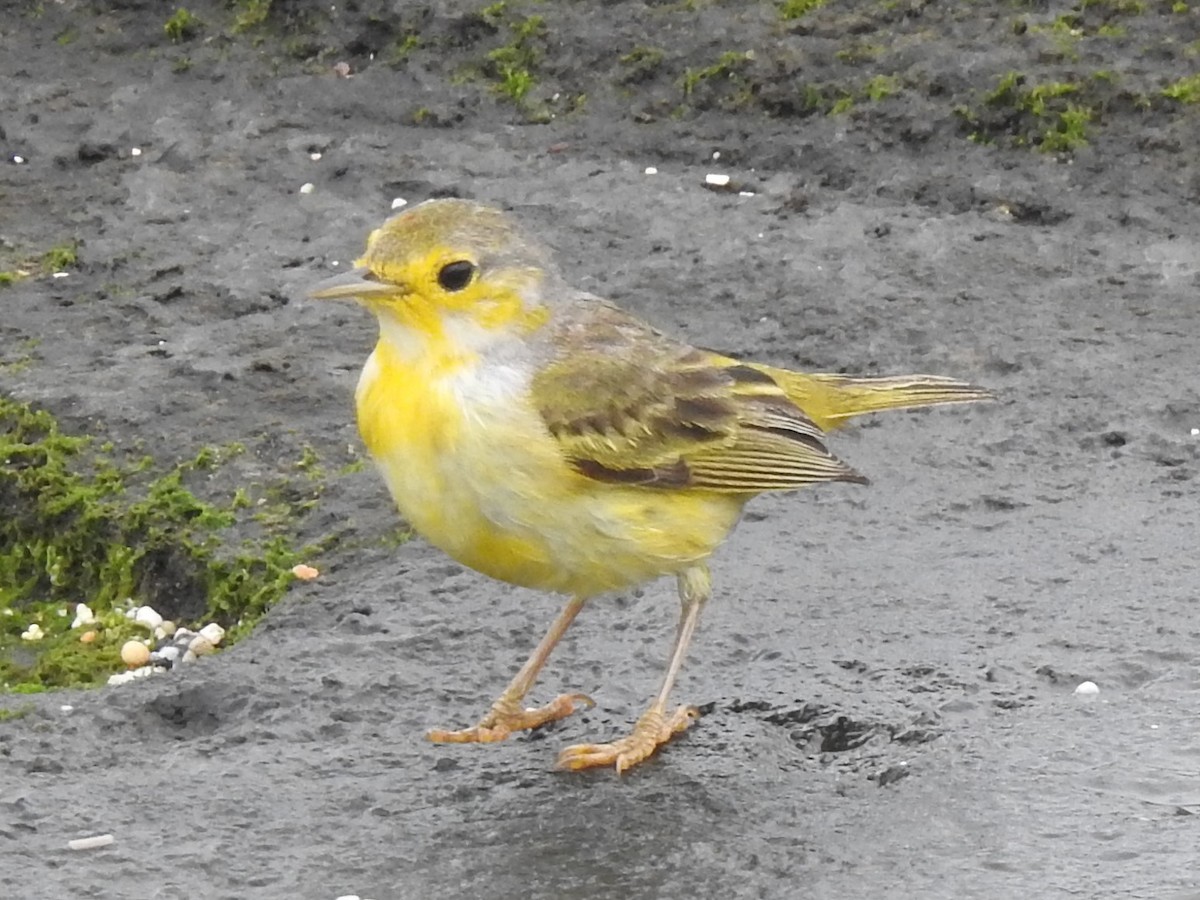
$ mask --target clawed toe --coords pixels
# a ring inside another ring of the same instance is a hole
[[[596,704],[588,695],[579,693],[561,695],[542,707],[522,709],[515,704],[501,699],[478,724],[470,728],[459,730],[432,729],[425,734],[428,740],[439,743],[489,743],[504,740],[516,731],[532,729],[571,715],[578,707],[589,708]]]
[[[699,712],[695,707],[681,706],[666,720],[661,711],[653,708],[641,717],[630,735],[610,743],[572,745],[561,751],[557,764],[559,768],[573,771],[587,768],[613,766],[620,773],[645,760],[672,737],[688,728],[699,716]]]

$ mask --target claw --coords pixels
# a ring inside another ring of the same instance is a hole
[[[576,711],[578,705],[584,708],[591,708],[596,704],[588,695],[580,693],[562,694],[542,707],[522,709],[500,699],[476,726],[461,730],[432,729],[425,734],[428,740],[439,743],[489,743],[504,740],[516,731],[532,729],[553,721],[567,717]]]
[[[575,771],[593,767],[614,766],[618,774],[645,760],[672,737],[688,728],[699,716],[699,710],[692,706],[681,706],[668,719],[664,719],[662,712],[653,708],[645,713],[638,721],[630,735],[610,743],[598,744],[579,744],[570,746],[561,751],[557,764],[559,768]]]

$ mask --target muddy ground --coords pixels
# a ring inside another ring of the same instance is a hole
[[[168,5],[13,1],[0,16],[0,235],[10,264],[70,240],[80,256],[66,278],[37,272],[0,290],[0,351],[29,363],[0,368],[0,391],[51,410],[69,428],[151,448],[166,465],[218,442],[245,442],[244,476],[267,477],[314,447],[330,474],[303,534],[335,537],[316,581],[294,587],[246,641],[182,671],[124,687],[0,700],[34,710],[0,725],[0,887],[11,898],[640,897],[1200,897],[1199,649],[1200,442],[1200,106],[1188,102],[1200,13],[1180,3],[836,3],[787,21],[771,3],[415,4],[196,3],[197,22],[167,35]],[[375,474],[358,467],[350,396],[374,326],[359,310],[304,301],[305,288],[354,256],[393,202],[451,194],[502,204],[548,238],[571,279],[700,344],[787,366],[856,372],[935,371],[990,385],[1000,400],[985,407],[883,415],[833,438],[833,448],[873,481],[760,499],[714,563],[716,589],[676,695],[703,706],[704,719],[658,758],[626,775],[552,772],[558,747],[626,730],[657,685],[678,606],[666,581],[586,610],[547,669],[537,696],[582,689],[598,708],[504,745],[436,747],[422,738],[427,727],[467,725],[481,713],[554,615],[556,599],[488,582],[415,539],[395,547],[396,517]],[[101,832],[117,838],[107,849],[71,853],[67,840]],[[750,196],[704,189],[708,172],[728,173]],[[1072,693],[1086,679],[1101,689],[1091,700]]]

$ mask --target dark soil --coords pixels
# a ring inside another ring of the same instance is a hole
[[[223,441],[247,444],[237,474],[268,478],[314,448],[329,475],[305,535],[335,539],[316,581],[296,587],[241,644],[177,672],[118,688],[0,699],[22,715],[0,723],[0,894],[16,898],[414,898],[921,897],[1200,897],[1200,766],[1195,723],[1200,707],[1200,205],[1200,107],[1187,92],[1199,65],[1200,10],[1165,2],[832,3],[785,22],[774,3],[420,3],[200,2],[174,44],[163,27],[175,7],[146,1],[10,3],[0,17],[0,270],[74,242],[79,261],[64,279],[37,272],[0,289],[0,360],[0,392],[50,410],[70,429],[149,449],[167,466]],[[552,772],[561,745],[623,733],[656,689],[678,606],[669,583],[586,610],[547,668],[537,697],[578,689],[597,697],[598,708],[502,745],[438,747],[423,740],[427,727],[469,725],[486,707],[554,615],[557,599],[509,588],[462,569],[417,539],[395,547],[396,514],[373,472],[338,470],[360,458],[350,396],[375,326],[360,310],[304,302],[307,287],[356,254],[393,201],[465,195],[509,208],[554,246],[571,280],[696,343],[786,366],[868,373],[929,371],[987,384],[1000,398],[989,406],[881,416],[832,439],[835,450],[873,481],[760,499],[714,563],[716,589],[676,695],[704,706],[703,720],[658,757],[625,776]],[[106,831],[117,839],[108,849],[71,853],[67,840]],[[726,173],[748,196],[704,189],[706,173]],[[1101,687],[1090,701],[1072,693],[1086,679]]]

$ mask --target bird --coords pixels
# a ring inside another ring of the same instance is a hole
[[[712,586],[707,560],[735,527],[747,502],[757,495],[824,482],[866,483],[866,478],[827,449],[825,433],[866,412],[988,400],[988,390],[951,378],[931,375],[879,376],[796,372],[695,347],[665,334],[604,298],[570,286],[545,246],[506,211],[471,200],[439,197],[394,214],[371,233],[354,268],[313,286],[312,299],[356,301],[376,316],[379,336],[354,390],[358,430],[402,517],[427,541],[476,572],[514,585],[564,595],[565,604],[525,663],[475,726],[427,732],[438,743],[490,743],[553,722],[595,703],[586,693],[563,693],[544,705],[527,707],[524,701],[551,652],[589,600],[673,574],[681,611],[660,688],[627,735],[608,741],[570,745],[560,752],[556,766],[567,771],[611,766],[619,773],[642,762],[699,718],[696,706],[669,707],[670,696]]]

